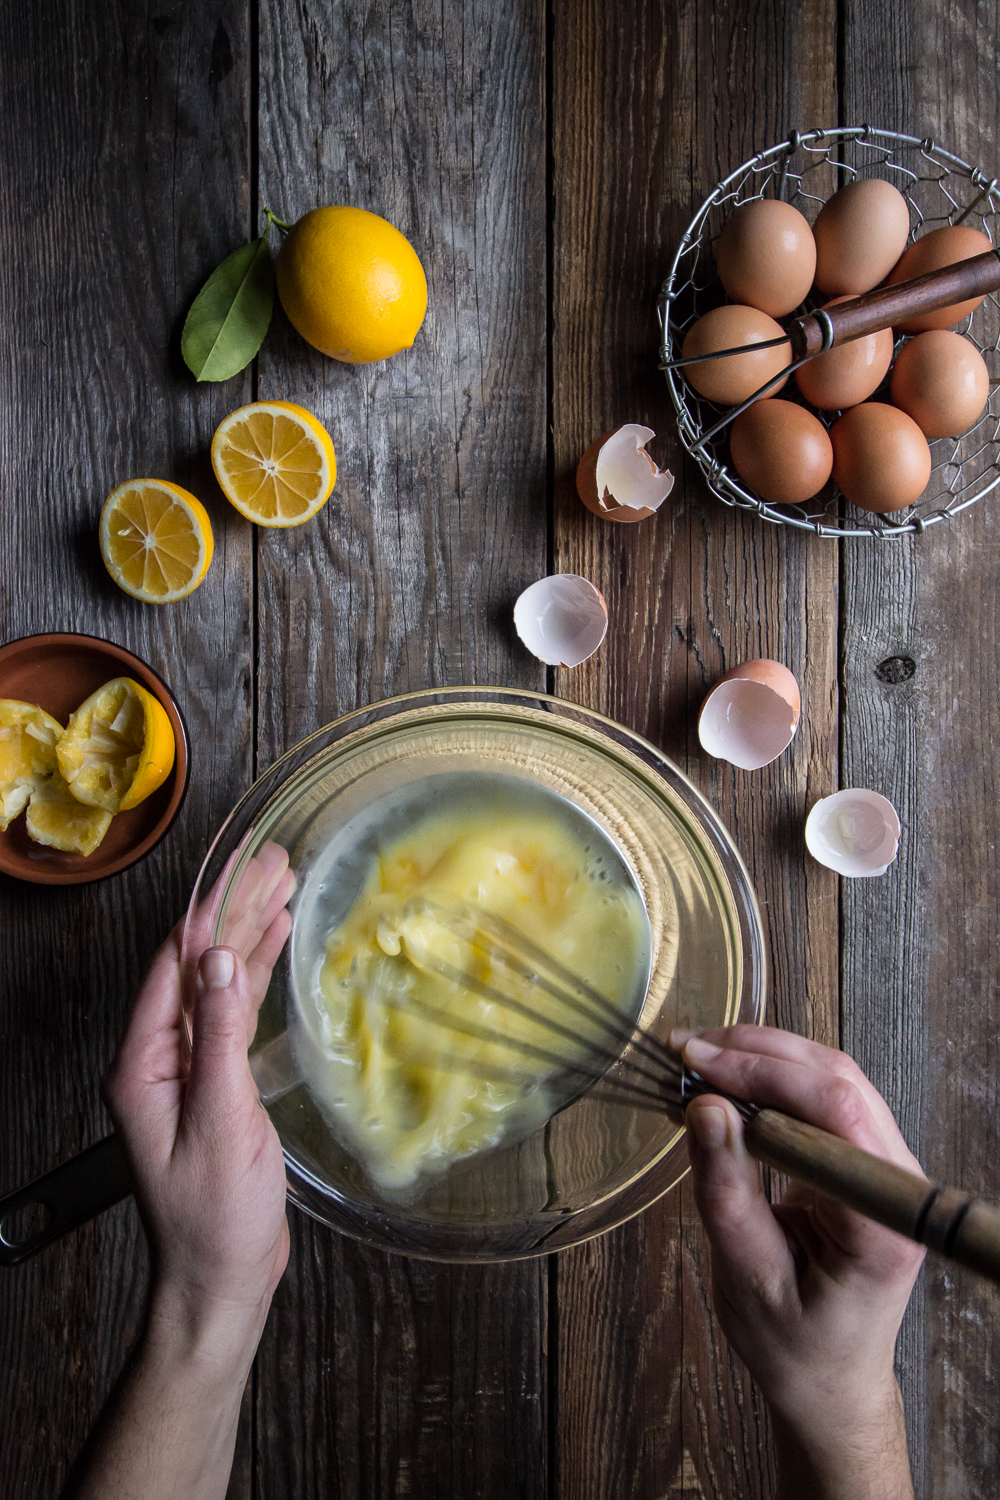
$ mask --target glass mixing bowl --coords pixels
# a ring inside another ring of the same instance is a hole
[[[760,1021],[765,1003],[765,961],[759,912],[746,869],[718,816],[683,774],[651,744],[605,717],[550,696],[493,688],[454,688],[413,693],[352,712],[308,737],[283,756],[247,792],[217,836],[196,882],[185,930],[186,950],[194,921],[217,944],[239,946],[240,892],[251,858],[268,842],[286,849],[296,878],[293,934],[274,970],[250,1053],[255,1077],[284,1149],[291,1200],[316,1219],[370,1245],[414,1256],[449,1261],[507,1260],[549,1253],[602,1233],[644,1210],[675,1184],[687,1170],[682,1128],[663,1114],[582,1094],[532,1133],[464,1159],[403,1196],[379,1189],[331,1133],[296,1064],[295,963],[301,928],[316,926],[316,886],[323,890],[331,845],[349,843],[373,804],[396,805],[429,777],[505,776],[569,801],[615,846],[646,904],[652,931],[650,982],[638,1024],[664,1040],[673,1026],[707,1027]],[[377,842],[368,827],[356,859],[356,889]]]

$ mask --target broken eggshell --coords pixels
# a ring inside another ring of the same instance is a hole
[[[800,716],[800,691],[795,677],[784,664],[768,659],[754,659],[741,664],[727,672],[712,689],[703,703],[698,722],[699,741],[707,752],[744,770],[757,770],[770,763],[787,748],[795,734]]]
[[[603,642],[608,629],[608,611],[603,595],[588,579],[572,574],[557,574],[539,580],[527,588],[516,601],[513,614],[517,634],[530,652],[547,665],[575,667],[590,657]]]
[[[805,825],[805,839],[808,850],[819,863],[846,877],[873,877],[883,875],[897,856],[901,827],[899,817],[891,803],[878,793],[861,787],[842,790],[817,802],[810,811]]]
[[[585,452],[576,470],[576,484],[581,500],[590,511],[606,519],[627,522],[637,521],[651,516],[672,490],[675,477],[668,471],[660,471],[644,446],[655,434],[652,429],[636,424],[627,424],[602,434]]]

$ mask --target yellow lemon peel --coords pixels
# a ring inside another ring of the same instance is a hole
[[[370,211],[347,206],[329,206],[315,209],[297,221],[282,244],[276,262],[277,287],[282,306],[294,327],[308,343],[328,356],[347,363],[366,363],[384,360],[412,345],[427,308],[427,282],[420,260],[410,243],[392,224]]]

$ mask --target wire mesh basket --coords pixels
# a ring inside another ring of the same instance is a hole
[[[698,210],[682,238],[658,301],[662,363],[678,357],[688,327],[726,297],[716,271],[715,245],[724,224],[737,205],[762,197],[780,198],[794,205],[811,223],[831,193],[856,177],[880,176],[894,184],[907,199],[911,217],[910,241],[924,231],[961,221],[981,230],[996,244],[1000,203],[998,181],[936,145],[934,141],[862,125],[797,133],[755,156],[719,182]],[[981,418],[962,436],[931,442],[932,472],[926,491],[911,508],[886,516],[873,515],[850,504],[831,481],[814,499],[802,505],[773,506],[743,485],[730,463],[727,431],[698,446],[726,410],[697,395],[680,369],[665,371],[683,445],[696,460],[712,493],[729,506],[751,511],[774,523],[801,528],[826,537],[871,537],[882,539],[917,533],[964,510],[1000,485],[1000,294],[993,293],[957,327],[982,352],[990,371],[990,397]],[[841,414],[808,407],[828,428]],[[807,301],[799,311],[811,311],[825,300]],[[881,387],[872,399],[889,400]],[[896,339],[894,357],[906,339]]]

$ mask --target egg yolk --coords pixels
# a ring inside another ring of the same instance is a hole
[[[319,1022],[315,1029],[322,1064],[310,1066],[310,1084],[337,1136],[381,1187],[398,1190],[446,1169],[454,1162],[539,1125],[621,1050],[644,996],[649,925],[643,902],[600,853],[556,816],[510,814],[433,814],[382,852],[356,902],[329,938],[312,991]],[[497,917],[608,999],[623,1036],[609,1038],[606,1019],[570,987],[568,1006],[505,960],[488,918],[480,925],[476,912]]]

